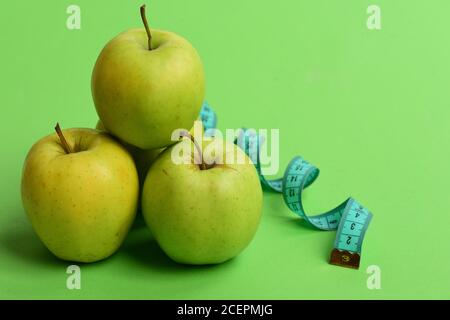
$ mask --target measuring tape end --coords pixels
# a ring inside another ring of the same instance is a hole
[[[359,269],[360,261],[360,255],[359,253],[355,253],[345,250],[340,250],[336,248],[334,248],[331,253],[330,260],[329,264],[350,268],[355,269]]]

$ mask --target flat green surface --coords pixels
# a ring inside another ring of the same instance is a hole
[[[97,55],[107,41],[122,30],[140,25],[138,8],[142,1],[74,0],[81,7],[82,30],[66,30],[66,8],[73,1],[2,1],[0,13],[0,74],[2,122],[0,245],[0,298],[294,298],[450,298],[450,169],[450,83],[449,1],[375,1],[382,11],[382,30],[372,32],[366,28],[366,7],[374,1],[270,1],[248,0],[209,1],[155,0],[148,2],[151,26],[176,32],[190,40],[202,56],[207,74],[207,99],[219,114],[219,128],[280,128],[282,168],[298,153],[321,169],[319,180],[306,192],[305,205],[309,212],[324,212],[351,195],[375,213],[363,246],[361,267],[359,271],[332,266],[327,263],[335,233],[315,231],[307,227],[286,207],[278,194],[265,193],[262,223],[253,242],[239,257],[225,264],[212,267],[186,267],[170,262],[151,239],[144,225],[134,228],[119,252],[104,262],[82,266],[82,289],[70,291],[66,287],[66,263],[55,259],[39,241],[25,217],[20,198],[21,168],[27,151],[36,140],[52,131],[56,120],[66,127],[93,127],[97,119],[90,92],[90,74]],[[382,270],[381,290],[368,290],[366,267],[377,264]]]

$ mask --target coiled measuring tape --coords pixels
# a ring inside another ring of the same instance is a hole
[[[302,202],[302,192],[316,180],[320,170],[299,156],[293,158],[287,167],[282,178],[270,180],[266,179],[262,172],[259,159],[260,147],[264,139],[253,130],[242,129],[235,142],[252,160],[258,173],[262,185],[267,189],[275,192],[282,193],[284,201],[291,210],[316,229],[328,231],[337,230],[334,246],[331,253],[329,262],[334,265],[358,269],[360,264],[361,252],[363,239],[372,217],[371,213],[355,199],[349,198],[330,211],[311,217],[306,214]],[[214,128],[217,122],[217,116],[209,105],[205,104],[201,113],[201,120],[205,119],[204,123],[205,129]]]

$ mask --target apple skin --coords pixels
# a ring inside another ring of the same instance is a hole
[[[134,159],[138,174],[140,185],[141,188],[144,183],[147,172],[151,165],[158,156],[164,149],[164,148],[144,150],[134,146],[122,141],[119,142],[127,149]],[[107,132],[102,122],[98,120],[96,127],[97,130]]]
[[[205,93],[205,83],[203,66],[200,57],[195,49],[188,41],[174,33],[152,29],[152,50],[148,50],[148,39],[144,28],[129,30],[118,35],[107,44],[99,55],[93,71],[91,85],[93,98],[97,112],[107,131],[128,143],[143,149],[157,149],[174,143],[170,140],[173,129],[189,127],[197,117],[202,105]]]
[[[53,134],[43,138],[33,145],[26,158],[23,168],[21,190],[23,205],[27,215],[34,229],[41,240],[50,251],[60,259],[79,262],[92,262],[104,259],[114,253],[122,243],[132,224],[136,213],[139,187],[137,171],[131,156],[118,142],[108,135],[93,129],[66,129],[63,133],[68,143],[75,152],[66,154],[57,135]]]
[[[238,255],[250,242],[254,236],[260,221],[262,205],[262,191],[259,179],[254,166],[241,149],[231,143],[231,148],[246,159],[247,164],[222,164],[206,170],[201,170],[197,164],[175,164],[171,158],[171,152],[176,145],[165,150],[154,163],[147,174],[142,195],[142,210],[146,222],[156,240],[162,249],[170,258],[179,263],[200,265],[221,263]],[[191,141],[185,139],[178,143],[191,144]]]

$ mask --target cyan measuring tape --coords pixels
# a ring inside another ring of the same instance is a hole
[[[236,139],[235,143],[244,150],[254,163],[262,184],[265,188],[282,194],[285,203],[292,211],[301,217],[308,223],[317,229],[326,231],[333,230],[337,230],[334,246],[330,258],[330,263],[336,265],[358,269],[360,264],[361,250],[364,236],[373,215],[356,200],[352,198],[346,200],[335,208],[325,213],[309,217],[304,210],[302,202],[302,194],[303,190],[313,183],[319,175],[319,169],[302,158],[298,156],[292,159],[286,169],[282,178],[271,180],[266,179],[262,173],[259,159],[260,147],[263,142],[262,137],[258,136],[254,130],[242,129],[240,136]],[[205,130],[215,128],[217,121],[217,116],[208,104],[204,103],[200,116],[204,126]]]
[[[200,113],[200,118],[202,122],[204,130],[207,131],[208,129],[212,129],[216,128],[217,122],[217,117],[215,113],[206,101],[205,101],[202,106]]]

